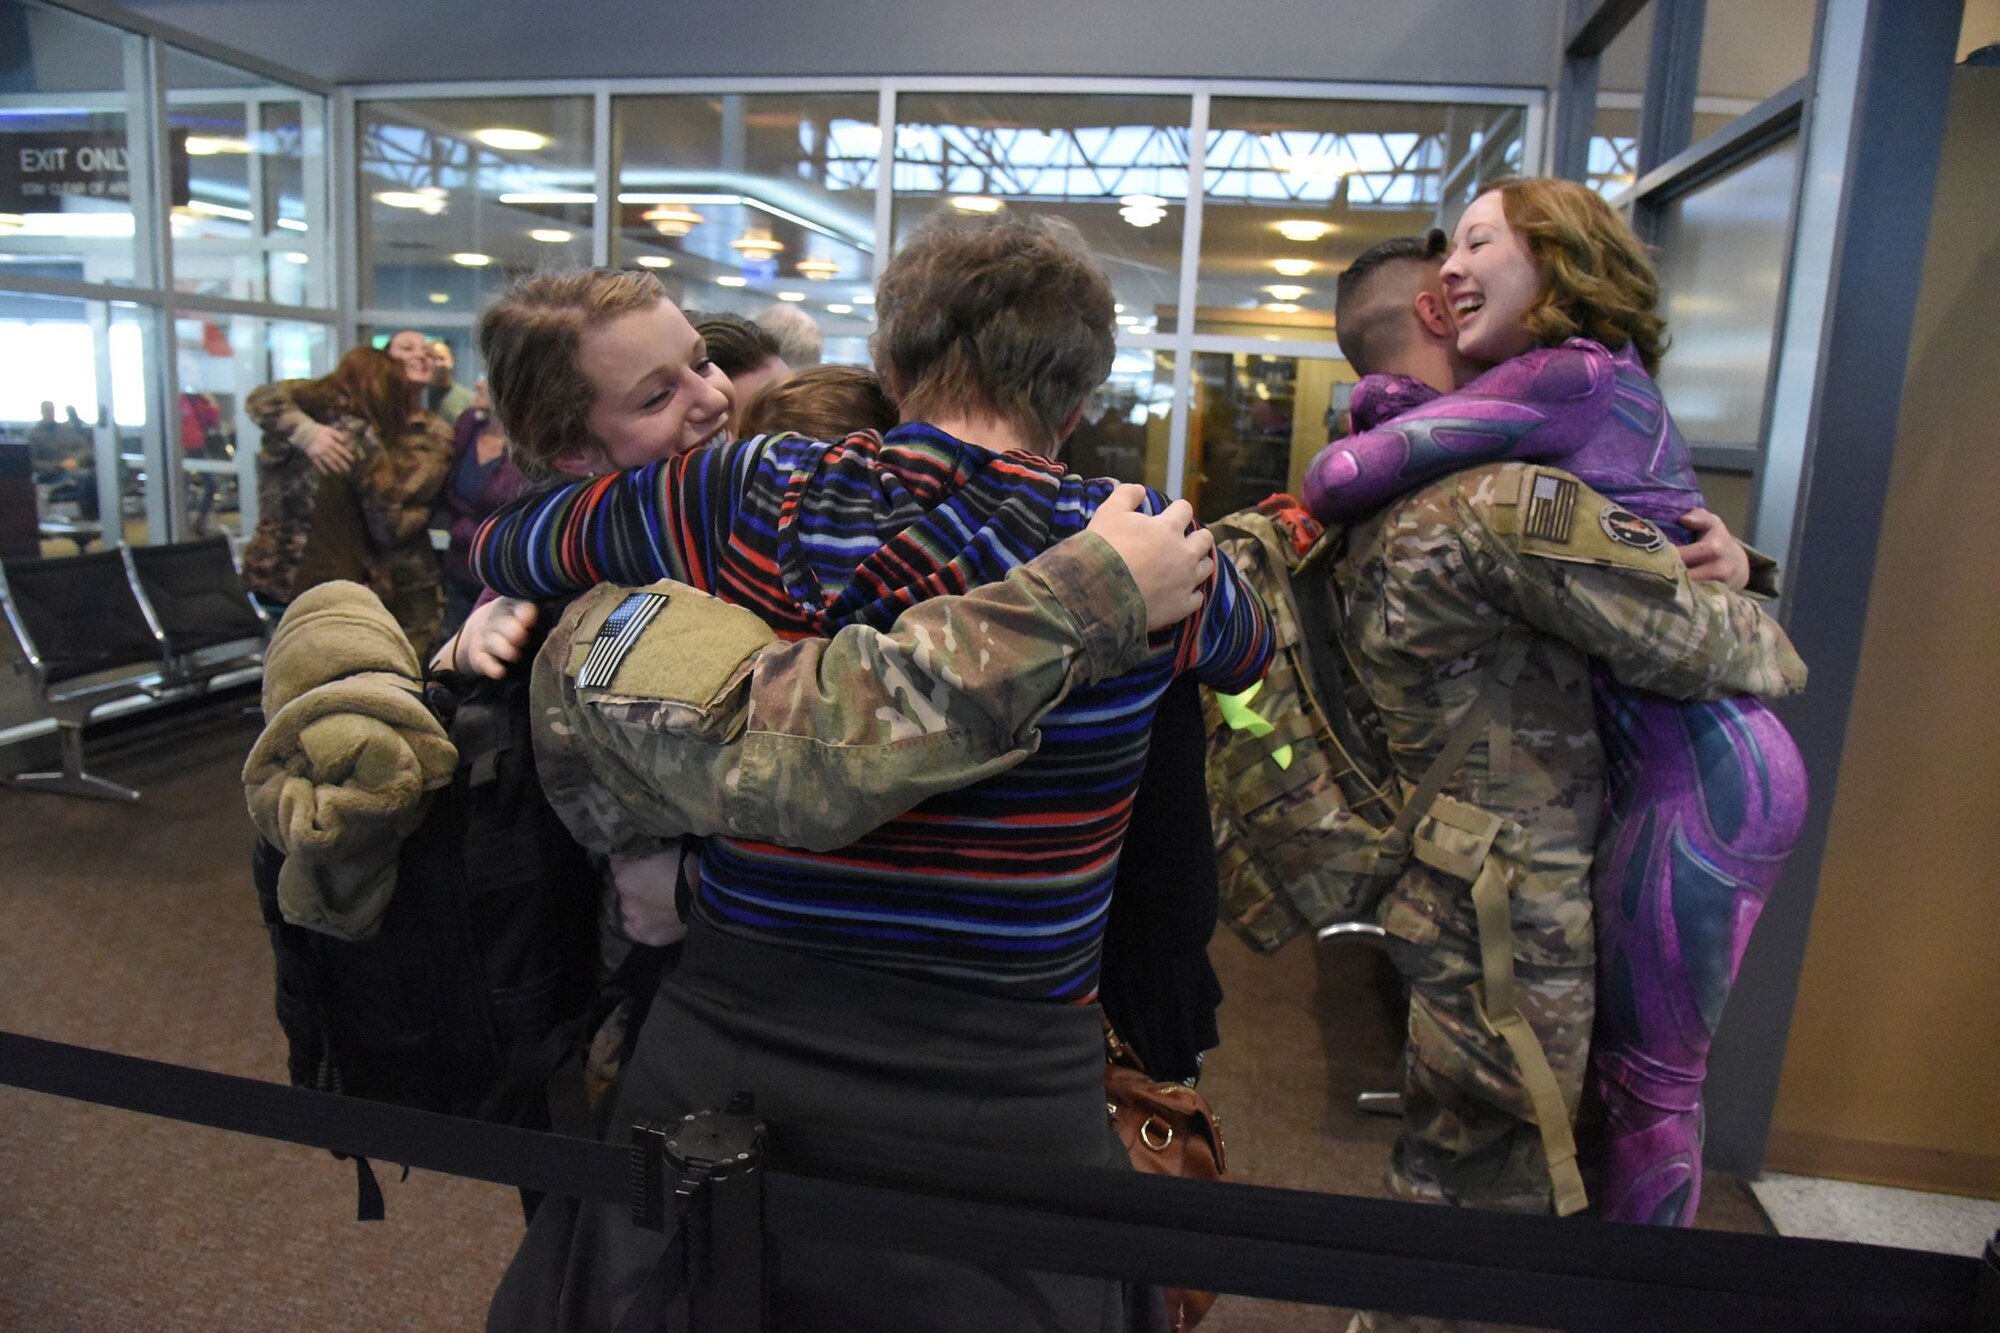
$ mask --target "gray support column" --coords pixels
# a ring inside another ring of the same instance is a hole
[[[1587,177],[1589,148],[1594,126],[1600,57],[1594,53],[1586,56],[1569,55],[1564,58],[1558,89],[1553,161],[1549,164],[1551,175],[1583,182]]]
[[[1637,172],[1642,176],[1676,155],[1691,142],[1705,15],[1705,0],[1652,0],[1658,12],[1654,22],[1647,75],[1640,118]]]
[[[1754,936],[1713,1054],[1708,1099],[1708,1150],[1711,1163],[1745,1175],[1761,1169],[1806,944],[1863,638],[1962,8],[1962,0],[1824,0],[1812,103],[1808,110],[1804,177],[1768,450],[1756,505],[1755,539],[1787,553],[1785,621],[1812,674],[1809,691],[1778,709],[1800,744],[1815,788],[1803,836]]]

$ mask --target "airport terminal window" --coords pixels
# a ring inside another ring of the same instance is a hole
[[[1611,200],[1622,196],[1637,180],[1640,108],[1645,88],[1657,8],[1649,4],[1619,32],[1600,57],[1596,103],[1587,168],[1587,183]]]
[[[1818,0],[1733,0],[1729,3],[1709,3],[1705,9],[1695,110],[1694,139],[1700,140],[1809,73]]]
[[[1356,377],[1345,359],[1280,356],[1246,353],[1198,352],[1194,358],[1187,475],[1182,491],[1203,521],[1214,521],[1282,490],[1296,495],[1305,466],[1333,437],[1336,415],[1347,406],[1347,389]]]
[[[146,448],[155,424],[149,420],[147,386],[153,312],[127,303],[84,300],[0,291],[0,363],[9,369],[0,379],[0,433],[29,442],[43,555],[65,555],[102,540],[149,541]],[[55,429],[39,428],[43,401],[52,404]]]
[[[1662,364],[1659,384],[1686,439],[1697,444],[1759,445],[1776,341],[1800,145],[1795,134],[1670,204],[1664,211],[1657,240],[1664,314],[1673,342]]]
[[[1082,419],[1065,448],[1063,458],[1070,470],[1086,476],[1109,476],[1139,481],[1160,489],[1166,488],[1166,462],[1174,392],[1174,356],[1171,352],[1121,348],[1106,383],[1095,391],[1086,405]]]
[[[128,155],[131,133],[140,126],[131,119],[124,84],[125,49],[142,40],[67,11],[27,2],[11,8],[23,41],[19,53],[8,53],[9,73],[0,96],[0,148],[22,169],[0,176],[0,274],[108,284],[132,284],[138,276]]]
[[[619,97],[613,104],[617,191],[611,238],[611,262],[654,269],[677,302],[690,309],[750,314],[779,300],[794,301],[811,314],[826,337],[826,360],[865,364],[878,242],[874,219],[881,136],[873,93]]]
[[[314,280],[314,255],[322,238],[312,237],[307,219],[306,182],[323,171],[322,100],[205,58],[169,47],[165,61],[170,144],[176,193],[171,217],[175,286],[180,292],[286,304],[329,304]]]
[[[1178,295],[1188,172],[1189,99],[1183,97],[925,93],[898,96],[894,159],[894,232],[899,242],[930,214],[945,210],[976,214],[1013,210],[1059,215],[1075,225],[1105,266],[1115,289],[1121,331],[1138,335],[1173,332]]]
[[[589,264],[594,200],[593,111],[588,97],[442,99],[362,103],[358,108],[360,304],[367,308],[472,312],[503,287],[510,273]]]
[[[1360,252],[1378,241],[1452,223],[1479,183],[1520,169],[1524,110],[1515,106],[1218,98],[1212,103],[1206,157],[1196,332],[1262,338],[1332,342],[1335,278]]]

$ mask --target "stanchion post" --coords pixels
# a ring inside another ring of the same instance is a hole
[[[1987,1242],[1977,1279],[1975,1293],[1973,1327],[1981,1333],[2000,1333],[2000,1231]]]
[[[678,1121],[641,1120],[633,1126],[632,1208],[635,1224],[654,1231],[679,1232],[683,1248],[690,1333],[764,1333],[767,1310],[767,1266],[764,1255],[763,1194],[766,1130],[753,1114],[750,1096],[739,1093],[724,1110],[693,1113]]]

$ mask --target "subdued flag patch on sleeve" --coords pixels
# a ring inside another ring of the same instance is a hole
[[[577,686],[584,689],[607,688],[616,676],[618,668],[646,628],[670,600],[667,594],[655,592],[634,592],[624,599],[604,621],[577,676]]]
[[[1574,520],[1579,482],[1572,478],[1537,473],[1533,479],[1524,524],[1524,536],[1563,544],[1570,539]]]

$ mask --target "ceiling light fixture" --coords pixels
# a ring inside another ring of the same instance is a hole
[[[872,291],[862,291],[851,298],[856,305],[872,305],[876,303],[876,298]]]
[[[450,297],[448,293],[440,292],[429,293],[429,301],[433,304],[441,305],[449,303]]]
[[[378,202],[388,207],[418,211],[435,217],[446,209],[444,200],[431,194],[413,191],[381,191],[374,196]]]
[[[513,206],[560,205],[580,204],[587,205],[596,203],[595,193],[585,192],[545,191],[541,192],[515,192],[503,193],[498,197],[500,203]]]
[[[185,151],[192,156],[203,156],[227,154],[248,154],[253,150],[251,145],[246,139],[231,137],[192,135],[187,136],[184,142]]]
[[[1317,242],[1337,229],[1333,224],[1317,220],[1299,219],[1281,220],[1274,224],[1276,230],[1288,240],[1301,243]]]
[[[1314,261],[1302,259],[1285,258],[1273,261],[1272,266],[1275,271],[1284,277],[1303,277],[1312,273],[1316,267]]]
[[[1165,218],[1168,200],[1157,195],[1141,194],[1128,194],[1120,198],[1120,215],[1128,224],[1141,228],[1154,226]]]
[[[814,281],[826,281],[836,276],[839,271],[838,262],[824,258],[807,258],[799,261],[796,267],[800,274]]]
[[[1291,284],[1273,284],[1262,289],[1275,300],[1281,302],[1294,302],[1307,293],[1309,289],[1303,286]]]
[[[780,291],[775,294],[778,300],[788,302],[803,302],[806,298],[806,293],[795,291]]]
[[[683,204],[663,204],[647,210],[641,218],[652,225],[657,232],[668,237],[684,237],[705,220],[704,215]]]
[[[786,248],[783,244],[775,239],[767,228],[757,227],[747,229],[743,234],[731,243],[731,248],[755,258],[770,258]]]
[[[661,255],[649,255],[637,256],[636,263],[642,267],[652,269],[666,269],[672,267],[674,261],[669,257]]]
[[[1141,322],[1137,316],[1127,314],[1127,315],[1117,315],[1115,321],[1119,326],[1129,327],[1137,325]]]
[[[306,252],[292,251],[282,253],[282,260],[297,265],[304,265],[309,263],[310,256]]]
[[[1288,302],[1274,302],[1265,304],[1264,309],[1271,312],[1286,314],[1298,313],[1302,308],[1297,304]]]
[[[550,137],[537,132],[517,128],[489,127],[473,131],[473,138],[489,147],[505,151],[537,151],[550,144]]]
[[[492,257],[487,254],[476,252],[458,252],[449,256],[453,262],[466,267],[483,267],[492,264]]]
[[[305,232],[309,230],[308,224],[302,220],[287,218],[279,218],[276,224],[279,228],[297,232]]]
[[[829,303],[825,308],[830,313],[839,315],[853,314],[854,308],[851,304],[843,303]]]
[[[716,285],[729,288],[741,288],[747,285],[748,280],[742,276],[734,275],[723,275],[714,279]]]
[[[953,208],[961,212],[972,214],[994,214],[1005,206],[1002,200],[984,195],[962,195],[951,197],[948,201]]]
[[[569,242],[574,239],[574,233],[566,229],[552,228],[539,228],[528,231],[528,237],[537,242],[551,244],[560,244]]]

